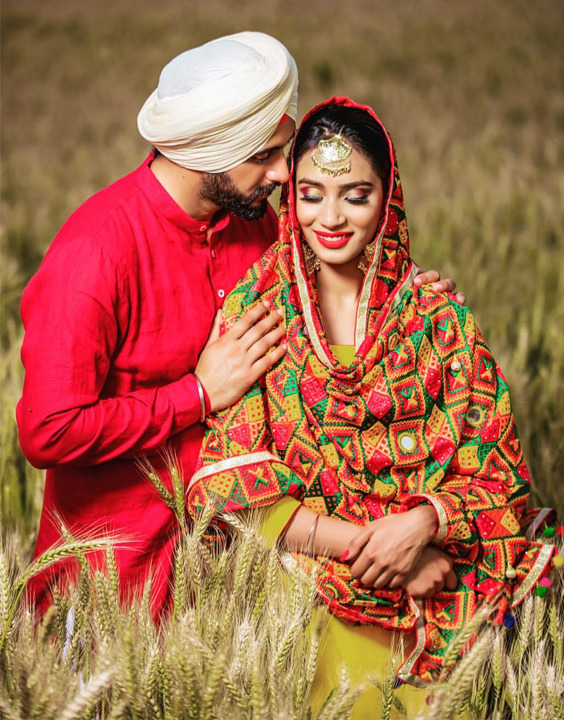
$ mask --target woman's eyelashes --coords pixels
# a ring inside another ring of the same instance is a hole
[[[352,204],[367,204],[369,201],[368,196],[364,195],[360,196],[346,197],[345,200]]]
[[[361,195],[359,196],[346,196],[342,199],[353,205],[366,204],[370,201],[367,195]],[[323,200],[323,196],[313,195],[309,195],[305,194],[301,196],[300,195],[299,200],[311,203],[318,203]]]

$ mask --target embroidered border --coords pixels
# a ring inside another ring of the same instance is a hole
[[[311,302],[307,291],[306,282],[301,272],[300,261],[296,244],[296,240],[294,237],[293,242],[293,259],[295,270],[298,289],[304,312],[305,319],[311,342],[318,357],[326,366],[332,367],[332,362],[320,342],[313,320],[311,309]]]
[[[397,289],[388,308],[382,317],[379,318],[378,322],[379,328],[385,323],[392,312],[397,308],[406,292],[410,289],[413,283],[413,280],[419,272],[418,266],[411,262],[411,268],[406,278]],[[362,326],[357,318],[356,335],[356,347],[358,348],[364,339],[359,337],[359,330]],[[366,317],[364,317],[363,323],[366,324]],[[368,298],[365,302],[367,307]]]
[[[426,637],[425,630],[425,624],[423,616],[423,606],[422,601],[415,601],[419,614],[415,625],[417,641],[416,646],[411,654],[399,669],[397,675],[402,681],[407,682],[414,686],[424,688],[430,684],[419,677],[419,676],[412,674],[411,670],[418,660],[424,649]]]
[[[193,475],[188,485],[186,492],[190,490],[193,485],[201,479],[215,474],[221,472],[235,468],[260,462],[269,461],[282,462],[279,458],[267,451],[260,451],[230,458],[218,462],[201,468],[198,472]]]
[[[552,556],[555,546],[547,544],[543,546],[539,554],[535,563],[526,577],[514,593],[511,603],[512,609],[522,602],[533,588]]]
[[[357,351],[364,339],[366,334],[366,324],[368,309],[368,304],[373,284],[374,276],[379,266],[381,250],[386,226],[388,220],[389,206],[382,226],[382,230],[376,244],[374,259],[369,269],[365,278],[358,306],[355,331],[355,348]]]

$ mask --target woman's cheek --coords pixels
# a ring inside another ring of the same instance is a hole
[[[298,203],[296,210],[296,214],[298,222],[303,226],[307,226],[313,222],[317,214],[315,207],[305,205],[305,203]]]

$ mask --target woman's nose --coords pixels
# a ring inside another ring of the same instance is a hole
[[[320,221],[325,228],[332,229],[341,227],[346,221],[346,219],[340,210],[338,203],[329,199],[328,199],[323,203],[323,207],[320,216]]]

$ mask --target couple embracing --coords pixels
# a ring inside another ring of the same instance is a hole
[[[550,567],[553,550],[525,536],[543,520],[526,512],[529,481],[504,379],[467,308],[425,284],[411,258],[401,182],[392,141],[373,110],[346,98],[332,98],[309,111],[294,137],[297,108],[297,73],[294,61],[281,43],[261,33],[240,33],[183,53],[163,69],[158,86],[139,113],[139,130],[155,149],[140,168],[87,201],[64,225],[23,296],[25,385],[18,411],[21,446],[33,465],[48,468],[37,554],[58,540],[54,511],[74,530],[99,526],[135,538],[117,557],[124,587],[141,586],[152,567],[154,607],[166,607],[177,527],[173,515],[138,474],[135,457],[169,447],[176,453],[187,486],[187,510],[194,515],[212,498],[220,510],[241,511],[260,507],[262,529],[307,568],[318,567],[320,597],[331,611],[317,685],[319,694],[344,660],[358,678],[386,665],[392,638],[402,635],[407,653],[397,679],[415,687],[436,679],[448,641],[487,598],[497,601],[497,620],[527,595]],[[73,571],[71,565],[62,563],[34,583],[38,603],[48,603],[50,585]],[[266,197],[283,184],[281,212],[277,221]],[[360,718],[371,703],[367,692],[355,710]],[[288,161],[283,149],[292,140]]]

